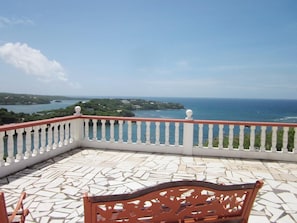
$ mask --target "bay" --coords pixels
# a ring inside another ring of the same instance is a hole
[[[73,105],[79,101],[81,100],[62,100],[58,102],[52,100],[50,104],[43,104],[25,105],[0,105],[0,108],[5,108],[9,111],[12,111],[16,113],[22,113],[20,112],[31,114],[35,112],[45,111],[50,110],[65,108],[69,106]]]

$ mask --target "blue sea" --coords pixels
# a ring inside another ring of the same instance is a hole
[[[184,119],[186,116],[185,112],[187,108],[193,110],[193,119],[208,120],[219,120],[242,121],[284,122],[297,123],[297,100],[287,100],[265,99],[227,99],[205,98],[151,98],[159,101],[176,102],[183,104],[186,109],[176,110],[142,111],[136,111],[136,116],[141,117],[149,117],[172,118]]]
[[[184,105],[185,109],[175,110],[162,110],[136,111],[135,113],[137,117],[171,118],[183,119],[186,117],[185,110],[190,108],[193,112],[193,119],[208,120],[221,120],[244,121],[257,121],[280,122],[297,123],[297,100],[261,99],[227,99],[205,98],[164,98],[158,97],[148,98],[142,97],[143,99],[160,101],[163,102],[176,102]],[[78,100],[64,100],[60,102],[52,102],[51,104],[37,105],[7,105],[9,106],[0,105],[0,107],[6,108],[10,111],[19,112],[30,113],[47,110],[62,108],[75,104]],[[102,98],[101,96],[96,98]]]

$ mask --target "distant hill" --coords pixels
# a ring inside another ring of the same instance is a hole
[[[80,99],[78,98],[69,97],[61,96],[51,96],[41,95],[25,94],[5,93],[0,93],[0,105],[23,105],[42,104],[48,104],[52,101],[56,100],[57,101],[61,100],[74,99]]]
[[[82,113],[86,115],[109,116],[131,117],[135,116],[133,111],[138,110],[153,110],[176,109],[184,109],[184,105],[177,103],[161,102],[157,101],[138,99],[90,99],[92,100],[83,101],[83,100],[75,104],[62,109],[50,110],[46,111],[42,111],[31,114],[21,113],[15,113],[4,108],[0,108],[0,125],[12,123],[16,123],[23,122],[39,120],[65,116],[72,115],[74,111],[74,107],[78,105],[81,106]],[[7,99],[4,100],[10,100],[15,102],[15,105],[26,105],[31,104],[44,101],[44,103],[49,102],[53,100],[78,99],[74,98],[59,96],[49,96],[27,95],[18,95],[14,94],[0,93],[0,95]]]

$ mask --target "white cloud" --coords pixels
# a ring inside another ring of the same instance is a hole
[[[64,68],[58,62],[54,60],[50,60],[38,50],[30,47],[26,44],[16,43],[6,43],[0,47],[0,58],[7,63],[23,71],[28,74],[36,77],[40,80],[49,82],[50,81],[54,81],[56,80],[64,82],[68,81]]]
[[[14,25],[32,25],[35,23],[31,20],[26,18],[19,19],[21,18],[13,18],[1,17],[0,15],[0,28],[3,27]]]

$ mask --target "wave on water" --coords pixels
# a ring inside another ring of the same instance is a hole
[[[297,123],[297,116],[287,116],[289,117],[285,117],[274,120],[277,122],[286,122],[293,123]]]

